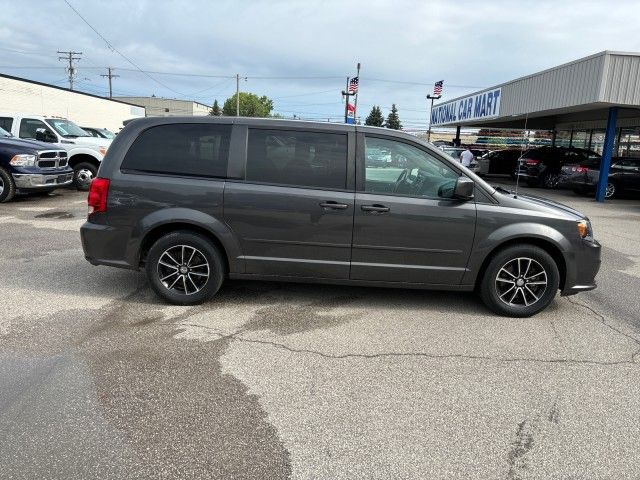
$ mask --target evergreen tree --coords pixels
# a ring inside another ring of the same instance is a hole
[[[379,106],[374,105],[370,113],[367,117],[365,121],[365,125],[382,127],[384,123],[384,119],[383,115]]]
[[[217,101],[217,99],[215,99],[210,113],[211,116],[221,116],[222,112],[219,105]]]
[[[402,125],[399,118],[398,111],[395,104],[392,104],[392,108],[387,118],[385,126],[388,128],[393,129],[400,130],[402,127]]]

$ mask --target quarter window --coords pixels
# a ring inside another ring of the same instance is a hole
[[[365,145],[365,192],[404,195],[433,198],[451,198],[453,193],[458,173],[430,154],[414,146],[401,142],[366,136]]]
[[[8,132],[11,132],[12,127],[13,123],[13,118],[9,117],[0,117],[0,128],[1,128]]]
[[[134,142],[128,151],[121,166],[122,170],[139,171],[151,173],[178,175],[212,177],[226,177],[229,144],[231,125],[199,124],[186,124],[173,124],[156,126],[143,131]]]
[[[346,184],[347,152],[347,136],[343,134],[275,130],[249,129],[246,171],[246,180],[250,182],[260,182],[313,188],[344,189]]]

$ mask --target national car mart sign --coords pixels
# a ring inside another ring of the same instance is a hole
[[[501,87],[469,96],[461,98],[457,100],[434,106],[431,115],[431,125],[435,126],[495,117],[500,115]]]

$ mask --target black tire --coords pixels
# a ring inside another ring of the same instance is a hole
[[[11,175],[7,171],[0,167],[0,203],[8,202],[12,200],[16,193],[16,188],[15,183]]]
[[[559,287],[560,275],[558,267],[551,255],[541,248],[533,245],[525,244],[520,244],[508,247],[496,253],[490,261],[482,277],[480,287],[480,295],[486,306],[494,312],[501,315],[515,317],[528,317],[536,314],[546,308],[555,297]],[[530,273],[520,275],[513,267],[518,264],[518,258],[522,270],[527,269]],[[513,288],[517,289],[504,294],[510,287],[510,283],[499,280],[504,278],[510,281],[514,277]],[[524,285],[520,286],[519,280],[524,280]],[[540,285],[544,279],[547,285]],[[534,261],[526,266],[529,259]],[[518,298],[510,298],[513,293]],[[527,296],[530,302],[527,306]],[[542,270],[544,274],[538,273]],[[525,280],[528,275],[529,279]]]
[[[82,191],[88,191],[91,182],[97,175],[98,168],[91,163],[87,162],[81,162],[74,166],[73,184],[77,190]]]
[[[162,237],[153,244],[148,253],[145,267],[148,280],[155,293],[170,303],[178,305],[194,305],[202,303],[212,298],[219,289],[224,279],[224,262],[221,252],[210,240],[199,234],[190,231],[180,230],[168,234]],[[173,275],[163,282],[163,278],[172,273]],[[207,263],[207,268],[195,266],[203,264]],[[191,255],[192,250],[198,252],[189,258],[185,259]],[[169,268],[168,264],[175,264],[179,266]],[[181,251],[183,258],[177,258]],[[209,276],[203,281],[206,272]]]

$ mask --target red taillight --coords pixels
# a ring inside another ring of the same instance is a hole
[[[588,167],[582,166],[577,166],[571,169],[577,173],[587,173],[588,171]]]
[[[97,177],[91,183],[88,198],[89,215],[94,214],[92,213],[106,212],[107,208],[107,200],[110,181],[109,179],[101,178]]]
[[[532,159],[523,159],[524,163],[527,165],[538,165],[540,162],[540,160]]]

